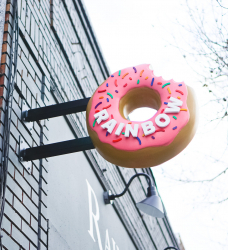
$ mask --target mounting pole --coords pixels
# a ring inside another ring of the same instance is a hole
[[[81,112],[86,111],[86,108],[90,98],[86,98],[84,99],[76,100],[63,103],[57,104],[52,105],[39,108],[32,109],[22,112],[22,120],[28,122],[37,121],[50,118],[67,115],[69,114]]]
[[[28,161],[45,158],[66,154],[76,152],[87,150],[94,149],[94,146],[90,137],[85,137],[83,138],[75,139],[67,141],[59,142],[55,143],[31,148],[19,149],[19,161]],[[89,97],[84,99],[78,100],[57,104],[39,108],[34,109],[26,110],[22,112],[22,120],[25,122],[29,122],[38,121],[43,119],[47,119],[55,117],[62,116],[74,113],[86,111],[87,105],[90,99]]]
[[[82,151],[87,150],[94,149],[94,146],[90,137],[85,137],[83,138],[75,139],[67,141],[59,142],[51,144],[29,148],[25,149],[20,152],[20,157],[24,158],[23,159],[22,161],[29,161],[34,160],[51,157],[66,154]]]

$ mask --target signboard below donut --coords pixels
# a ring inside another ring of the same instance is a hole
[[[117,165],[125,167],[149,167],[158,165],[170,159],[183,150],[188,144],[195,134],[197,122],[196,105],[194,91],[190,87],[183,83],[178,83],[173,80],[166,81],[161,77],[156,77],[149,65],[144,64],[135,67],[131,67],[117,72],[113,74],[96,90],[87,107],[87,129],[95,147],[102,156],[107,160]],[[147,121],[142,122],[130,121],[126,119],[129,113],[133,110],[141,107],[149,107],[157,109],[157,113]]]

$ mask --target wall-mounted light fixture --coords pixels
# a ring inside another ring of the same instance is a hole
[[[147,191],[147,198],[140,202],[136,204],[139,210],[153,217],[162,218],[164,217],[164,212],[162,203],[158,194],[156,190],[155,186],[152,185],[152,182],[150,176],[146,174],[142,173],[138,173],[131,177],[124,190],[122,193],[115,195],[111,194],[111,191],[108,191],[104,192],[104,196],[103,194],[105,204],[112,204],[115,198],[116,198],[120,197],[124,195],[128,189],[133,179],[138,176],[145,176],[148,181],[149,188],[148,186]]]

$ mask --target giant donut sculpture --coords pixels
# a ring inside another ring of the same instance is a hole
[[[186,147],[193,137],[195,133],[197,124],[197,110],[195,97],[193,89],[182,82],[178,83],[173,80],[165,80],[161,77],[155,76],[149,64],[144,64],[138,66],[126,68],[113,74],[102,84],[97,89],[91,98],[88,104],[86,114],[88,132],[96,149],[107,161],[120,166],[130,168],[144,168],[158,165],[170,159],[179,153]],[[141,107],[148,107],[156,109],[157,113],[147,121],[129,121],[127,117],[133,110]]]

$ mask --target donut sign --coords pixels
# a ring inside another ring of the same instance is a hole
[[[111,75],[104,83],[99,86],[89,101],[86,112],[87,126],[88,132],[96,149],[107,161],[120,166],[130,168],[142,168],[156,166],[170,159],[179,153],[186,147],[193,137],[196,131],[197,121],[197,110],[195,97],[193,89],[182,82],[178,83],[173,80],[165,80],[161,77],[154,76],[153,69],[148,64],[141,65],[120,70]],[[129,121],[127,118],[132,111],[141,107],[149,107],[157,110],[156,114],[148,120],[143,122],[135,121]]]

